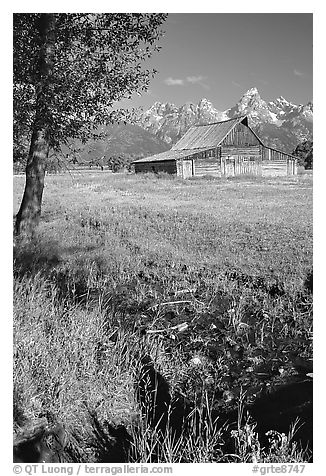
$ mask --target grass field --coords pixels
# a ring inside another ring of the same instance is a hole
[[[104,172],[46,177],[42,219],[35,242],[31,245],[16,243],[14,273],[14,421],[16,432],[29,421],[44,417],[63,422],[70,437],[71,448],[79,461],[99,461],[99,455],[88,413],[96,411],[99,420],[125,424],[131,430],[140,417],[134,395],[134,379],[138,355],[149,353],[172,387],[198,402],[205,395],[217,406],[235,406],[244,390],[248,399],[264,385],[276,383],[295,373],[294,362],[298,359],[312,359],[312,176],[272,178],[204,179],[183,180],[167,176],[111,174]],[[179,448],[167,448],[160,461],[169,462],[187,461],[202,462],[219,460],[204,444],[200,451],[191,450],[181,458]],[[304,461],[304,455],[298,455],[289,448],[281,454],[261,454],[260,461]],[[24,177],[14,177],[14,212],[18,211],[24,185]],[[143,444],[145,431],[133,460],[151,461],[151,446]],[[237,459],[246,461],[253,457],[251,448],[246,453],[242,445]]]

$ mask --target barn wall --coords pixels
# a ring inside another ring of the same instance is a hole
[[[221,177],[221,170],[220,159],[212,158],[203,159],[199,158],[199,159],[194,160],[194,175],[197,176],[202,176],[206,175],[215,176]]]
[[[235,156],[223,156],[221,159],[221,174],[224,176],[250,175],[261,175],[262,173],[261,160],[254,156],[233,155]]]
[[[242,147],[229,146],[225,146],[221,148],[221,155],[222,157],[227,156],[236,156],[234,155],[245,156],[255,157],[258,159],[262,158],[261,157],[261,147],[258,145],[254,146]]]
[[[220,147],[207,151],[202,152],[196,155],[194,162],[194,176],[200,176],[206,175],[217,176],[254,175],[262,175],[261,158],[261,145],[256,145],[254,146],[242,147],[228,146]]]
[[[177,172],[176,160],[170,160],[168,161],[161,161],[145,162],[135,163],[135,173],[142,173],[155,172],[153,173],[161,172],[165,172],[171,174],[176,174]]]
[[[263,147],[262,150],[263,160],[262,164],[263,176],[276,176],[293,175],[297,174],[296,160],[288,154],[267,147]]]
[[[221,174],[225,176],[248,175],[262,175],[261,158],[262,153],[260,144],[255,145],[247,146],[238,146],[230,145],[221,147]]]
[[[275,150],[271,148],[265,147],[263,147],[262,150],[263,156],[263,160],[273,161],[277,161],[281,163],[286,163],[288,158],[292,157],[287,154],[280,151]]]
[[[287,164],[271,161],[269,162],[264,162],[262,166],[262,175],[267,177],[274,176],[282,176],[287,175]]]
[[[208,175],[221,177],[220,156],[220,148],[211,148],[191,156],[193,159],[193,168],[194,176],[201,176]]]
[[[260,143],[258,139],[248,127],[241,123],[239,123],[233,128],[223,140],[220,144],[222,146],[226,146],[230,145],[237,146],[242,146],[259,145]]]
[[[211,148],[177,160],[158,161],[135,163],[135,173],[158,172],[165,172],[171,174],[176,174],[181,177],[188,178],[193,173],[194,176],[203,176],[207,175],[221,177],[221,176],[254,175],[272,176],[287,175],[295,175],[297,172],[296,160],[291,156],[285,153],[258,144],[245,146],[243,145],[225,144],[221,147]],[[243,125],[239,124],[244,131],[251,131]],[[238,135],[237,140],[242,140],[244,136]],[[192,166],[192,171],[191,170],[190,162]]]

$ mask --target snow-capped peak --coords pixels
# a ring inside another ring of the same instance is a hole
[[[283,107],[292,107],[296,105],[292,103],[287,100],[282,96],[279,96],[273,103]]]
[[[212,104],[207,98],[203,98],[199,101],[199,105],[212,105]]]
[[[251,113],[256,110],[267,109],[267,105],[265,101],[261,99],[260,95],[257,88],[253,87],[246,92],[241,98],[237,104],[236,107],[231,109],[232,113],[236,111],[239,115],[240,114],[251,112]]]
[[[244,95],[245,96],[259,95],[258,89],[255,87],[253,87],[249,89]]]
[[[215,108],[212,103],[208,99],[204,98],[202,98],[199,102],[197,106],[198,111],[204,111],[202,110],[209,111],[213,114],[218,113],[219,113],[219,111],[215,109]]]

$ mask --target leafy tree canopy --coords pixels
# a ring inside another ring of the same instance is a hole
[[[143,68],[143,62],[159,49],[156,42],[162,34],[160,28],[166,17],[166,14],[69,14],[61,13],[55,15],[53,66],[47,85],[42,84],[42,119],[47,125],[47,139],[51,148],[58,149],[61,143],[66,143],[69,138],[79,138],[85,141],[92,135],[97,125],[110,123],[129,118],[127,111],[113,109],[114,103],[124,98],[130,98],[133,93],[140,93],[146,90],[155,71]],[[42,65],[39,52],[43,42],[38,30],[41,14],[14,14],[14,133],[15,155],[19,157],[28,145],[35,119],[36,101]]]
[[[297,145],[297,146],[293,152],[293,155],[297,156],[298,158],[299,165],[304,166],[306,170],[307,169],[312,169],[313,167],[313,141],[307,140],[306,140]]]

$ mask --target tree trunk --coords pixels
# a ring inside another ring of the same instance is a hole
[[[45,166],[45,162],[48,155],[49,147],[44,137],[44,131],[34,131],[32,136],[30,150],[26,170],[26,180],[24,193],[20,208],[16,218],[15,230],[17,235],[23,235],[28,238],[32,237],[37,226],[38,226],[41,213],[42,198],[44,186]]]
[[[51,78],[53,67],[53,63],[55,39],[55,14],[41,14],[37,25],[39,33],[40,43],[40,48],[38,70],[38,81],[35,86],[36,90],[36,109],[30,148],[26,168],[26,178],[24,194],[19,211],[16,217],[15,228],[16,235],[23,235],[29,239],[32,237],[39,222],[41,211],[46,161],[49,151],[49,136],[48,132],[51,125],[51,115],[49,110],[51,95]]]

